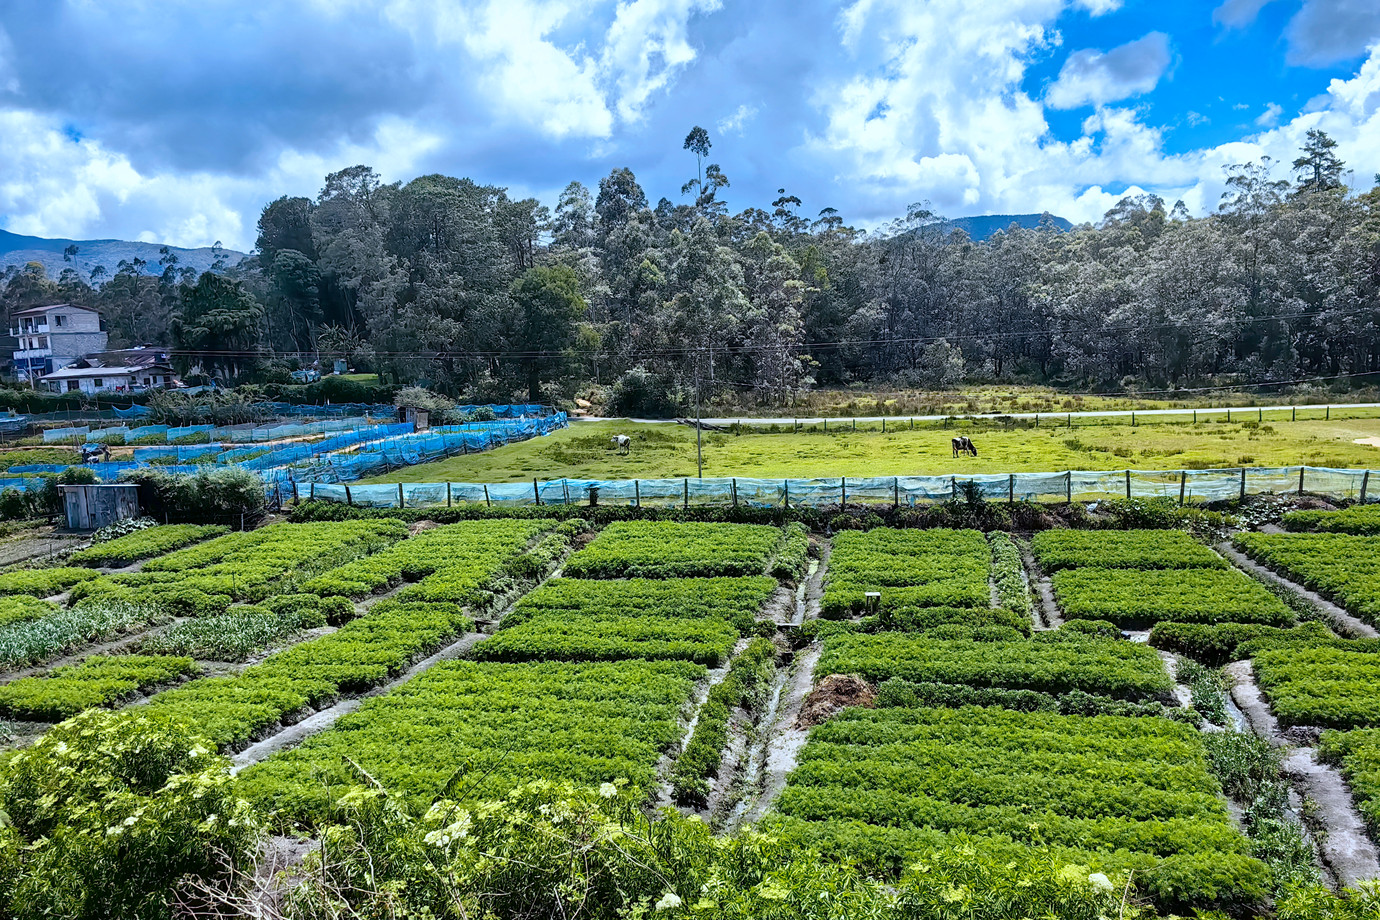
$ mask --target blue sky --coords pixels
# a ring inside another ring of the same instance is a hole
[[[572,178],[593,185],[613,167],[631,166],[651,198],[676,199],[694,164],[680,144],[692,124],[709,128],[732,208],[767,206],[781,186],[803,199],[807,214],[829,205],[860,226],[877,227],[924,199],[949,216],[1049,210],[1076,221],[1095,220],[1125,192],[1152,191],[1202,214],[1216,207],[1224,165],[1271,156],[1284,174],[1307,129],[1320,126],[1337,138],[1357,189],[1367,189],[1380,168],[1380,4],[1372,0],[652,0],[263,0],[250,4],[217,0],[0,0],[0,225],[13,232],[79,238],[118,237],[249,249],[260,207],[279,194],[315,195],[328,171],[363,161],[393,181],[437,171],[501,185],[550,203]]]

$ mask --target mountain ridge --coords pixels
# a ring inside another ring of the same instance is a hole
[[[120,261],[138,258],[146,262],[144,274],[161,275],[162,269],[158,264],[162,244],[114,239],[82,240],[28,236],[0,229],[0,271],[11,265],[21,267],[30,262],[38,262],[44,266],[49,277],[56,279],[65,268],[76,268],[86,280],[97,265],[105,267],[107,278],[114,275]],[[168,249],[178,256],[178,265],[192,268],[199,274],[210,269],[218,255],[211,246],[191,248],[168,245]],[[246,253],[222,248],[219,253],[225,260],[226,267],[233,267],[247,257]],[[64,260],[64,249],[75,244],[79,249],[71,262]]]

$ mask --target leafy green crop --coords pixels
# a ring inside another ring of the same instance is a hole
[[[1234,543],[1254,559],[1298,582],[1325,595],[1371,625],[1380,624],[1380,538],[1327,533],[1307,534],[1275,534],[1243,533],[1234,536]]]
[[[452,783],[468,795],[489,796],[505,792],[531,776],[589,784],[627,780],[636,789],[646,790],[653,780],[658,757],[672,746],[681,734],[678,718],[704,668],[684,662],[543,663],[444,662],[385,696],[372,699],[328,730],[241,773],[246,795],[277,812],[279,821],[327,818],[337,795],[359,780],[344,758],[355,761],[375,779],[414,802],[428,803]]]
[[[137,692],[196,671],[196,664],[191,658],[154,655],[90,656],[79,664],[57,668],[46,676],[25,678],[0,686],[0,713],[16,718],[39,721],[60,721],[86,709],[115,703]]]
[[[661,521],[626,521],[610,524],[586,547],[573,555],[566,563],[565,571],[570,577],[591,578],[611,578],[626,577],[675,578],[705,576],[743,576],[763,574],[783,537],[783,531],[770,526],[737,524],[681,523]]]
[[[830,674],[856,674],[874,683],[897,677],[916,682],[930,682],[1010,689],[1024,689],[1057,694],[1076,690],[1123,699],[1142,699],[1172,690],[1173,683],[1154,650],[1138,644],[1080,636],[1049,640],[974,642],[967,640],[941,640],[892,632],[870,635],[854,634],[829,638],[814,673],[820,677]]]
[[[1312,622],[1284,628],[1254,624],[1231,623],[1209,624],[1160,621],[1150,631],[1149,642],[1154,647],[1189,656],[1209,666],[1217,666],[1249,656],[1249,650],[1280,644],[1299,642],[1306,644],[1327,643],[1337,638],[1322,623]]]
[[[1272,710],[1283,726],[1306,725],[1340,728],[1380,726],[1380,697],[1375,691],[1380,675],[1380,654],[1373,641],[1357,643],[1358,648],[1289,646],[1259,650],[1252,659],[1257,684],[1270,702]]]
[[[899,530],[876,528],[865,532],[851,531],[840,533],[834,538],[821,612],[825,618],[843,618],[863,610],[867,591],[880,591],[882,608],[941,606],[986,608],[991,606],[989,579],[992,554],[983,535],[975,530]]]
[[[1278,626],[1293,625],[1294,616],[1287,606],[1258,582],[1235,570],[1201,568],[1178,570],[1148,570],[1080,568],[1056,572],[1052,580],[1055,594],[1067,618],[1106,620],[1124,628],[1143,628],[1164,620],[1206,623],[1236,622]]]
[[[1228,565],[1223,558],[1185,532],[1174,530],[1085,531],[1070,530],[1046,530],[1032,537],[1031,545],[1043,568],[1052,573],[1063,569],[1085,567],[1121,569],[1163,569],[1222,568]]]
[[[188,524],[176,524],[151,527],[95,545],[72,555],[70,561],[78,565],[115,568],[127,566],[139,560],[161,555],[192,544],[228,533],[230,528],[219,526],[204,526]]]
[[[1284,514],[1281,523],[1286,530],[1297,532],[1328,532],[1370,536],[1380,535],[1380,503],[1354,506],[1340,511],[1297,511]]]
[[[727,622],[711,616],[694,619],[640,615],[630,616],[547,613],[533,616],[518,626],[504,629],[474,647],[473,656],[479,660],[505,661],[554,660],[581,661],[613,661],[627,659],[680,659],[715,667],[723,663],[739,637],[738,630]]]
[[[57,605],[47,601],[27,595],[0,596],[0,627],[13,623],[33,620],[57,610]]]
[[[58,568],[12,570],[0,575],[0,595],[27,595],[40,598],[56,595],[81,582],[97,578],[97,573],[81,568],[62,567]]]

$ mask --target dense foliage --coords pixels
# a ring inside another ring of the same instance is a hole
[[[71,556],[69,561],[79,565],[116,568],[130,565],[140,560],[164,554],[173,550],[227,533],[229,528],[215,525],[182,524],[150,527],[94,545]]]
[[[1258,651],[1251,659],[1257,684],[1270,702],[1272,711],[1283,726],[1305,725],[1341,728],[1380,726],[1380,701],[1374,689],[1380,678],[1380,652],[1374,643],[1365,643],[1360,649],[1295,645]]]
[[[1368,536],[1380,536],[1380,504],[1357,505],[1340,511],[1321,511],[1309,510],[1289,512],[1282,517],[1281,524],[1287,530],[1295,532],[1332,532]]]
[[[56,668],[46,676],[23,678],[0,686],[0,714],[20,719],[56,722],[93,707],[109,705],[159,684],[197,672],[196,664],[191,658],[160,655],[89,656],[79,664]]]
[[[1071,618],[1107,620],[1125,628],[1145,628],[1163,620],[1206,623],[1236,622],[1278,626],[1292,625],[1295,615],[1281,600],[1256,581],[1238,571],[1227,569],[1158,569],[1154,570],[1077,568],[1056,572],[1052,580],[1055,595],[1065,615]]]
[[[1226,560],[1182,531],[1172,530],[1086,531],[1062,530],[1047,530],[1033,536],[1031,545],[1042,567],[1048,572],[1079,567],[1122,569],[1184,569],[1200,567],[1226,567]]]

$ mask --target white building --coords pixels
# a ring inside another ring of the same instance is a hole
[[[166,388],[175,385],[174,373],[165,353],[140,348],[85,356],[69,366],[42,377],[39,386],[52,392],[59,393],[79,391],[91,395],[98,393],[139,392],[150,389]]]
[[[31,382],[75,362],[81,355],[102,351],[107,343],[107,333],[102,331],[100,313],[94,309],[67,304],[57,304],[16,311],[12,316],[11,336],[17,339],[17,347],[13,353],[14,371],[20,382]]]

